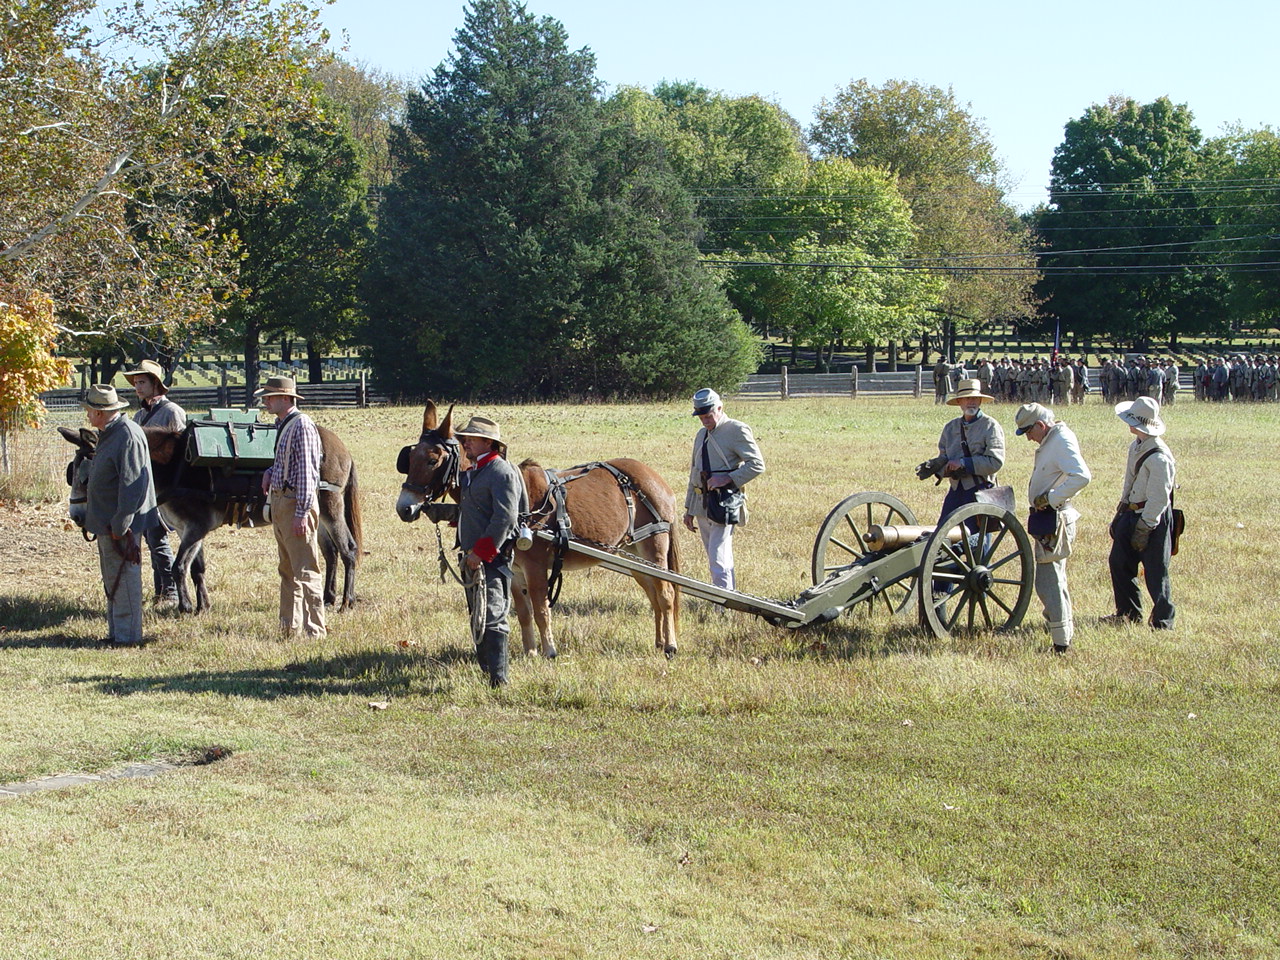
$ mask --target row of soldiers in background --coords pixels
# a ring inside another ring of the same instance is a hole
[[[1220,402],[1228,399],[1239,402],[1275,402],[1279,399],[1280,365],[1276,357],[1258,354],[1251,359],[1243,355],[1235,355],[1229,361],[1223,357],[1196,357],[1194,376],[1195,399]]]
[[[1134,401],[1140,396],[1152,397],[1165,406],[1175,403],[1179,387],[1180,370],[1176,362],[1171,358],[1132,356],[1128,360],[1104,358],[1097,374],[1104,401],[1113,404],[1126,401]]]
[[[1072,360],[1066,357],[1060,357],[1053,361],[1045,358],[1022,358],[976,359],[973,363],[982,392],[1000,401],[1015,403],[1056,403],[1061,405],[1083,403],[1086,395],[1091,390],[1090,371],[1083,358]],[[969,377],[963,365],[952,365],[940,360],[933,370],[936,403],[947,403],[948,388],[954,391],[959,380]]]

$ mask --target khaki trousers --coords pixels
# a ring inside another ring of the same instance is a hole
[[[314,504],[307,515],[307,531],[304,537],[292,533],[297,499],[287,494],[273,492],[270,497],[271,521],[278,548],[280,578],[280,630],[289,635],[301,633],[310,639],[326,636],[326,628],[318,533],[318,507]]]
[[[96,540],[106,601],[107,639],[122,646],[142,643],[143,616],[141,564],[126,561],[120,553],[122,542],[113,540],[109,534],[103,532]]]

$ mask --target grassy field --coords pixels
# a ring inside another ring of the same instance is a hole
[[[1105,526],[1119,490],[1127,432],[1107,407],[1059,410],[1078,433],[1096,479],[1078,501],[1084,516],[1070,574],[1079,631],[1070,657],[1053,658],[1036,608],[1018,633],[935,641],[905,618],[847,618],[819,631],[785,632],[743,614],[721,620],[692,600],[683,609],[680,657],[669,663],[652,652],[652,620],[638,586],[604,570],[569,577],[555,614],[562,657],[553,663],[514,659],[510,687],[490,693],[471,660],[460,589],[439,581],[433,530],[395,518],[395,451],[418,436],[420,409],[316,413],[350,442],[360,464],[367,537],[356,611],[335,617],[322,644],[274,640],[277,576],[270,532],[220,530],[208,542],[213,610],[201,618],[154,617],[144,649],[99,649],[102,601],[93,548],[62,526],[60,475],[70,449],[50,431],[23,438],[20,463],[47,498],[0,505],[0,785],[65,772],[101,773],[133,760],[189,758],[221,745],[231,756],[145,780],[118,780],[0,800],[0,955],[17,958],[578,958],[1255,958],[1280,956],[1280,675],[1276,497],[1264,439],[1275,435],[1280,408],[1182,403],[1166,411],[1190,530],[1173,570],[1178,629],[1104,631],[1094,621],[1111,610]],[[946,412],[924,401],[789,401],[730,407],[754,426],[770,468],[752,487],[752,520],[736,537],[741,589],[787,599],[805,587],[813,538],[828,509],[851,491],[887,490],[932,521],[942,492],[911,472],[933,449]],[[466,408],[497,418],[515,456],[558,466],[627,454],[650,462],[681,490],[695,424],[684,405]],[[1024,498],[1033,445],[1012,435],[1012,408],[1002,408],[1010,459],[1003,476]],[[706,577],[699,544],[682,533],[685,570]]]

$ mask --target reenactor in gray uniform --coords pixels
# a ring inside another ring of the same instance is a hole
[[[1270,402],[1276,402],[1278,390],[1278,383],[1280,383],[1280,367],[1275,356],[1269,356],[1267,366],[1267,390],[1266,399]]]
[[[1137,401],[1118,404],[1115,411],[1135,437],[1129,448],[1121,495],[1110,530],[1112,541],[1109,563],[1116,613],[1101,619],[1104,623],[1119,625],[1142,623],[1142,608],[1137,577],[1142,566],[1147,591],[1153,603],[1149,624],[1156,629],[1169,629],[1174,626],[1175,608],[1172,602],[1169,569],[1172,546],[1172,498],[1177,466],[1168,447],[1161,438],[1166,428],[1160,418],[1160,405],[1151,397],[1141,397]]]
[[[1213,359],[1213,366],[1212,383],[1213,387],[1212,398],[1215,402],[1225,401],[1229,393],[1230,373],[1224,358],[1218,357]]]
[[[1248,367],[1242,356],[1236,355],[1231,364],[1229,374],[1229,388],[1232,401],[1240,402],[1248,397],[1250,376]]]
[[[1157,357],[1144,361],[1145,385],[1140,394],[1159,400],[1163,397],[1164,386],[1164,373]]]
[[[1087,393],[1090,388],[1089,369],[1083,356],[1071,365],[1073,377],[1071,392],[1071,403],[1076,404],[1083,404]]]
[[[1164,397],[1163,401],[1166,406],[1172,404],[1176,401],[1177,393],[1180,388],[1180,369],[1173,358],[1168,358],[1163,370],[1164,380]]]
[[[1195,357],[1196,362],[1193,385],[1195,401],[1205,401],[1208,397],[1208,382],[1210,375],[1210,369],[1202,356]]]
[[[159,521],[147,441],[142,428],[119,412],[129,405],[120,399],[111,385],[92,385],[83,402],[90,424],[100,433],[89,473],[84,530],[95,535],[106,602],[107,635],[103,642],[121,646],[141,645],[143,616],[139,538]]]
[[[1066,403],[1074,382],[1074,377],[1065,357],[1060,357],[1053,365],[1049,372],[1052,401],[1060,406]]]
[[[164,372],[159,363],[151,360],[142,360],[138,369],[124,372],[124,376],[139,397],[140,407],[133,417],[138,426],[160,427],[176,431],[185,429],[187,420],[183,408],[167,397],[168,387],[164,382]],[[168,536],[169,528],[162,520],[143,534],[148,547],[153,575],[153,601],[157,606],[176,607],[178,603],[177,587],[173,573],[174,556]]]
[[[935,390],[935,404],[941,405],[945,403],[949,386],[950,366],[945,359],[940,357],[932,370],[933,382]]]
[[[995,371],[991,363],[988,359],[981,359],[977,365],[977,377],[981,385],[981,389],[983,393],[995,395],[992,388]]]
[[[478,664],[493,688],[508,683],[508,622],[512,581],[511,558],[521,513],[529,508],[519,470],[506,459],[507,445],[502,441],[499,426],[488,418],[474,416],[466,426],[455,432],[473,466],[463,474],[463,493],[459,510],[458,539],[469,583],[466,589]]]

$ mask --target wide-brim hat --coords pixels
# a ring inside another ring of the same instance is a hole
[[[975,398],[985,400],[995,400],[992,396],[982,393],[981,388],[981,381],[977,379],[967,379],[959,381],[956,391],[946,401],[948,405],[959,405],[961,400]]]
[[[1159,436],[1165,433],[1167,427],[1160,418],[1160,404],[1154,398],[1140,395],[1135,401],[1118,403],[1115,407],[1116,415],[1125,423],[1150,436]]]
[[[281,376],[267,378],[265,385],[254,392],[254,398],[264,398],[272,396],[289,396],[299,399],[304,399],[296,390],[296,382],[293,378]]]
[[[121,401],[118,397],[117,392],[113,386],[104,384],[96,384],[89,387],[82,402],[83,408],[104,411],[113,411],[123,409],[129,406],[128,401]]]
[[[455,435],[462,437],[475,437],[489,440],[499,445],[502,450],[506,451],[506,444],[502,441],[499,425],[491,419],[480,416],[473,416],[465,426],[454,431]]]
[[[157,385],[157,391],[161,394],[167,393],[169,388],[164,381],[164,371],[160,364],[152,360],[143,360],[138,364],[138,369],[126,371],[122,374],[132,386],[135,377],[146,373],[153,377]]]
[[[1015,414],[1015,421],[1017,426],[1016,435],[1022,436],[1038,422],[1053,423],[1055,419],[1053,411],[1049,408],[1039,403],[1028,403],[1020,406]]]
[[[700,416],[710,413],[718,406],[722,406],[722,400],[716,391],[710,388],[702,388],[695,393],[692,399],[693,410],[692,416]]]

